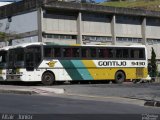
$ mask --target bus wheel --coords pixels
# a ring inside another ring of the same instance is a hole
[[[55,79],[55,78],[53,74],[49,72],[45,72],[42,76],[42,83],[45,85],[52,85]]]
[[[120,71],[118,71],[117,73],[116,71],[115,78],[115,83],[121,84],[122,83],[125,81],[125,76],[124,72]]]

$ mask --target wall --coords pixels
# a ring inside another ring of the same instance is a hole
[[[31,31],[38,30],[37,17],[37,11],[33,11],[35,12],[31,12],[23,14],[22,14],[15,16],[11,17],[11,21],[8,29],[7,30],[8,32],[13,32],[17,34],[20,33],[30,32]],[[6,31],[6,29],[8,27],[6,27],[8,23],[8,19],[6,18],[7,19],[2,19],[0,20],[1,28],[0,26],[0,31],[4,31],[2,32]]]
[[[42,31],[45,31],[47,33],[51,33],[56,34],[54,33],[63,34],[77,34],[77,23],[76,18],[77,20],[76,16],[64,14],[54,14],[54,12],[51,14],[44,14],[43,23],[42,21],[43,28],[42,26]]]
[[[38,28],[37,15],[37,11],[32,11],[34,12],[30,12],[18,15],[3,19],[0,20],[0,31],[3,32],[9,33],[11,34],[15,34],[19,37],[17,38],[22,38],[18,40],[12,40],[13,45],[20,43],[26,42],[28,42],[26,41],[31,42],[30,38],[32,38],[36,40],[34,41],[38,41],[38,37],[35,38],[35,35],[37,35]],[[1,46],[4,46],[4,44],[3,42]]]
[[[111,17],[103,14],[92,14],[94,13],[90,14],[84,13],[82,15],[82,34],[85,35],[91,35],[96,36],[94,35],[103,36],[111,36]]]
[[[38,36],[30,36],[32,37],[27,37],[19,39],[16,39],[12,41],[12,44],[13,46],[18,44],[25,43],[38,42]]]

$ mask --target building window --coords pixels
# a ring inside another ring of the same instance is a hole
[[[146,23],[147,26],[160,26],[160,19],[158,18],[147,18]]]
[[[141,25],[142,23],[142,18],[137,16],[131,16],[121,15],[117,15],[116,18],[116,23],[125,24],[130,24]]]
[[[83,13],[82,16],[82,21],[88,21],[101,22],[105,22],[110,23],[112,19],[112,16],[110,15],[99,14],[87,13]]]
[[[160,39],[147,39],[147,44],[160,44]]]
[[[142,42],[142,38],[134,38],[122,37],[118,37],[116,38],[117,42],[127,42],[140,43]]]
[[[75,35],[70,35],[56,34],[43,34],[44,39],[45,38],[52,39],[65,40],[76,40],[77,38],[77,36]]]
[[[83,41],[96,42],[111,42],[112,41],[112,37],[108,36],[84,36],[82,37]]]

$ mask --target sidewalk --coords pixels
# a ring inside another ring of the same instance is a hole
[[[0,85],[0,93],[7,93],[22,94],[26,94],[30,95],[35,94],[46,94],[51,93],[62,94],[64,93],[64,89],[62,88],[48,88],[41,86],[35,86],[37,87],[29,86],[25,87],[27,86],[20,86],[6,85]]]

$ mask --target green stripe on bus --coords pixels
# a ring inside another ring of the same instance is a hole
[[[82,76],[80,74],[74,65],[71,61],[72,60],[60,60],[60,62],[64,68],[71,78],[73,80],[83,80]]]
[[[76,69],[77,67],[77,70],[84,80],[93,80],[93,78],[86,67],[85,66],[82,62],[81,60],[71,60],[75,67]]]

